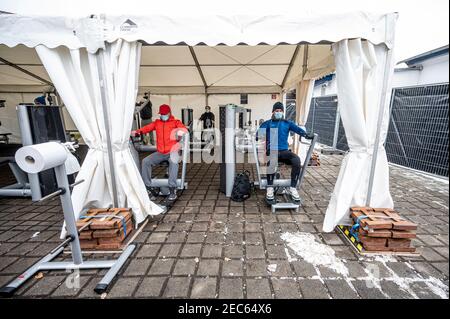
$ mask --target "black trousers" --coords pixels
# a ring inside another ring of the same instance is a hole
[[[278,161],[292,166],[291,171],[291,187],[296,187],[297,185],[301,167],[301,162],[299,156],[289,150],[286,150],[282,151],[278,151]],[[268,185],[273,185],[274,178],[275,174],[267,174],[267,181]],[[269,156],[272,158],[274,152]],[[268,163],[270,167],[270,159]]]

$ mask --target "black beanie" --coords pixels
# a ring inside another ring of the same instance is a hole
[[[284,113],[284,107],[282,103],[281,102],[277,102],[273,105],[272,112],[273,112],[277,109],[282,109]]]

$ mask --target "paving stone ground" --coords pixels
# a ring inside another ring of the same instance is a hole
[[[264,202],[264,192],[259,191],[243,203],[232,202],[219,191],[219,166],[215,164],[189,164],[187,176],[188,187],[168,214],[152,218],[136,239],[137,248],[114,282],[106,298],[448,298],[448,282],[449,274],[448,257],[449,243],[448,184],[398,167],[390,167],[390,185],[396,208],[403,216],[419,224],[418,236],[414,243],[421,255],[412,257],[372,258],[359,256],[337,233],[325,233],[321,230],[325,211],[338,174],[342,156],[321,156],[321,166],[309,168],[301,192],[305,203],[298,213],[284,210],[273,215]],[[59,233],[63,217],[58,199],[37,204],[22,198],[1,198],[0,203],[0,285],[5,284],[43,256],[59,243]],[[16,298],[100,298],[93,289],[105,271],[89,270],[76,274],[62,271],[44,272],[42,279],[33,278],[19,289]],[[348,269],[349,275],[345,277],[323,266],[317,267],[296,256],[288,256],[281,235],[285,232],[305,232],[314,234],[317,241],[330,246]],[[3,166],[0,171],[0,186],[13,182],[9,171]],[[107,256],[96,254],[85,258],[104,258]],[[252,165],[245,163],[244,168],[254,172]],[[268,265],[277,265],[274,271],[268,271]]]

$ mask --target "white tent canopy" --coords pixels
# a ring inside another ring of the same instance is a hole
[[[102,68],[107,76],[133,76],[139,74],[139,90],[163,94],[203,94],[232,93],[279,93],[291,88],[303,88],[304,95],[297,94],[297,120],[301,121],[309,104],[305,96],[310,96],[310,81],[340,69],[354,68],[362,71],[351,78],[366,88],[360,91],[358,85],[348,86],[343,79],[338,84],[340,94],[354,94],[358,103],[346,98],[354,105],[340,105],[341,108],[359,108],[365,121],[377,122],[378,108],[383,112],[391,67],[387,53],[393,48],[396,14],[372,14],[357,12],[330,16],[232,16],[182,17],[172,18],[168,16],[106,16],[83,18],[49,17],[43,16],[28,17],[11,14],[0,14],[0,83],[0,92],[14,86],[23,85],[23,89],[32,89],[36,85],[47,85],[52,81],[76,123],[76,106],[80,103],[69,87],[65,88],[75,75],[90,85],[92,80],[81,73],[91,70],[90,76],[102,76],[92,71],[94,67]],[[383,140],[383,132],[373,131],[362,146],[369,156],[362,159],[361,170],[371,171],[361,177],[366,188],[354,190],[355,194],[347,194],[346,200],[328,209],[329,228],[342,220],[351,204],[362,205],[369,180],[375,171],[370,169],[374,150],[374,137],[381,135]],[[132,98],[131,88],[127,87],[128,93],[118,92],[118,88],[110,85],[105,90],[98,86],[98,93],[83,91],[86,96],[90,94],[93,107],[104,104],[114,118],[111,101],[94,98],[103,90],[109,91],[110,99],[117,98],[117,94],[122,94],[130,106]],[[392,206],[386,172],[373,184],[387,190],[374,192],[381,195],[372,205]],[[122,75],[115,65],[123,65],[120,54],[134,55],[136,50],[140,50],[140,67],[136,74],[132,73],[133,66],[129,65]],[[58,68],[52,67],[55,62],[62,63],[61,67],[71,63],[71,67],[66,70],[66,82],[58,73]],[[347,54],[341,65],[336,65],[335,54],[346,54],[345,48],[359,53]],[[144,204],[136,210],[152,214],[142,195],[132,191]],[[128,49],[119,43],[124,40],[131,43],[138,41],[144,45]],[[81,184],[75,188],[74,193],[82,193],[87,196],[87,189]],[[110,183],[110,172],[107,165],[103,165],[105,179]],[[346,186],[338,181],[334,194],[338,194]],[[99,64],[92,61],[102,55],[108,63]],[[339,175],[348,180],[351,166]],[[358,49],[358,44],[369,43],[368,51]],[[107,204],[113,196],[104,198],[95,204]],[[385,170],[386,161],[382,158],[377,165]],[[104,190],[97,190],[111,193],[111,186],[106,182]],[[134,191],[139,186],[136,181],[130,182]],[[367,89],[375,91],[376,95],[367,95]],[[351,119],[346,119],[344,126],[351,125]],[[25,74],[21,69],[31,72],[36,76]],[[39,58],[31,48],[38,48]],[[99,123],[100,134],[104,127]],[[384,127],[380,120],[377,127]],[[385,76],[370,76],[371,73]],[[122,119],[131,122],[131,117]],[[368,107],[374,109],[366,113]]]
[[[171,45],[183,43],[192,46],[202,44],[210,46],[216,46],[222,44],[233,46],[241,44],[253,45],[266,44],[296,44],[300,42],[314,43],[325,42],[333,43],[344,39],[361,38],[368,40],[375,45],[385,43],[390,49],[393,45],[395,35],[391,32],[395,24],[396,14],[373,14],[362,12],[335,15],[275,16],[216,16],[194,17],[146,16],[101,16],[100,19],[37,16],[31,17],[12,14],[3,14],[0,29],[3,43],[11,47],[21,44],[32,47],[42,44],[50,48],[64,46],[74,50],[86,46],[91,53],[104,46],[103,41],[113,42],[120,38],[127,41],[141,40],[151,44],[161,42]],[[22,36],[16,35],[19,30]]]
[[[207,46],[199,46],[191,47],[183,45],[172,46],[162,45],[142,46],[139,79],[139,87],[141,92],[150,91],[155,94],[198,94],[237,93],[279,93],[284,89],[294,87],[300,78],[307,53],[307,69],[303,79],[313,79],[330,73],[335,69],[331,46],[327,44],[309,45],[298,45],[220,46],[211,47]],[[5,45],[0,46],[0,92],[13,92],[18,86],[25,92],[38,92],[49,86],[51,81],[35,50],[22,45],[10,48]],[[31,72],[38,77],[24,73],[23,70]]]
[[[151,87],[156,92],[205,93],[204,87],[208,87],[208,93],[223,92],[235,93],[247,88],[251,91],[271,93],[294,87],[302,75],[306,79],[313,79],[334,72],[334,60],[332,56],[331,44],[344,39],[361,38],[376,44],[384,43],[390,49],[393,45],[393,33],[387,31],[395,28],[396,14],[381,15],[358,12],[333,16],[309,16],[303,17],[269,16],[260,17],[238,16],[229,17],[213,16],[199,18],[156,16],[106,16],[101,19],[79,19],[59,17],[30,17],[2,14],[0,27],[1,44],[17,48],[9,53],[3,46],[0,52],[4,59],[49,80],[36,54],[19,45],[33,48],[39,44],[52,48],[62,45],[74,50],[85,46],[91,53],[104,46],[104,41],[113,42],[120,38],[129,41],[143,41],[139,87]],[[19,84],[34,84],[35,80],[8,69],[11,77],[25,77]],[[6,66],[0,65],[2,75]],[[1,85],[11,83],[2,79]],[[306,44],[315,44],[306,50]],[[307,71],[302,74],[305,62]]]

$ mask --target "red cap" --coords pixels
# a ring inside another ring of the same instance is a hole
[[[162,104],[161,106],[160,104],[159,110],[159,114],[162,115],[166,115],[170,113],[171,111],[170,106],[166,104]]]

